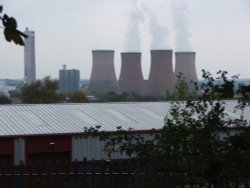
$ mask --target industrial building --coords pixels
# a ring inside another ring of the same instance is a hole
[[[146,86],[146,94],[148,95],[157,96],[166,95],[166,93],[170,93],[173,92],[175,86],[176,80],[175,75],[173,71],[172,58],[173,51],[171,50],[151,50],[151,65],[149,77],[148,82]]]
[[[144,95],[145,90],[144,83],[141,66],[141,53],[137,52],[127,52],[125,53],[121,53],[121,60],[122,62],[121,67],[121,71],[120,75],[119,82],[120,91],[122,92],[129,93],[133,93],[139,95]]]
[[[25,84],[31,84],[31,83],[36,81],[36,64],[35,47],[35,35],[34,31],[32,31],[27,28],[26,29],[24,32],[28,37],[24,39],[24,45],[25,43],[24,50],[24,78]]]
[[[63,69],[61,70],[59,70],[59,89],[60,93],[62,93],[66,95],[70,95],[79,90],[80,86],[80,71],[75,69],[69,70],[66,69],[66,65],[63,65]]]
[[[112,50],[93,50],[92,52],[93,64],[92,69],[89,86],[88,89],[89,91],[99,93],[103,93],[112,91],[117,93],[119,92],[119,88],[117,78],[115,73],[114,64],[114,51]]]
[[[116,153],[112,153],[110,157],[103,151],[105,142],[96,137],[86,136],[85,128],[96,127],[101,127],[101,130],[114,134],[118,127],[122,126],[126,130],[130,129],[136,133],[142,134],[146,138],[150,137],[152,129],[159,130],[164,126],[164,120],[166,115],[169,111],[171,106],[170,102],[135,102],[131,103],[95,103],[73,104],[46,104],[24,105],[8,105],[0,106],[0,167],[0,187],[38,187],[42,185],[50,187],[84,187],[85,183],[99,188],[110,187],[126,187],[118,185],[122,178],[129,178],[130,171],[128,167],[121,171],[120,165],[123,161],[129,168],[129,157],[124,154]],[[242,113],[234,111],[235,101],[226,101],[226,113],[232,118],[240,118]],[[250,111],[249,106],[244,110],[248,114]],[[249,116],[245,116],[248,123],[250,120]],[[115,161],[118,168],[114,167]],[[109,165],[112,160],[112,167]],[[116,176],[121,174],[123,172],[122,176]]]
[[[115,132],[117,127],[122,126],[126,131],[130,128],[136,132],[146,133],[153,129],[161,129],[164,124],[164,119],[171,106],[171,102],[133,102],[131,103],[95,103],[73,104],[55,104],[19,105],[8,105],[0,106],[0,159],[17,164],[21,162],[28,163],[29,161],[48,160],[65,160],[72,161],[76,160],[80,161],[84,159],[88,160],[115,159],[127,158],[119,153],[115,153],[110,157],[103,151],[104,143],[97,138],[93,137],[85,137],[85,128],[100,126],[102,131]],[[240,112],[234,112],[235,101],[226,101],[226,113],[233,118],[240,117]],[[246,107],[245,112],[248,113],[250,108]],[[250,118],[246,116],[246,120],[249,122]]]
[[[187,84],[190,92],[195,91],[195,88],[194,83],[198,83],[198,78],[196,70],[195,57],[195,52],[175,52],[175,74],[177,75],[180,73],[182,73],[184,78],[185,78]]]
[[[57,104],[21,105],[10,105],[0,106],[0,158],[8,162],[15,162],[16,165],[21,162],[28,163],[31,161],[52,160],[52,161],[57,159],[71,161],[77,160],[80,161],[84,159],[89,160],[93,160],[110,159],[107,154],[103,151],[104,143],[97,138],[89,137],[85,138],[85,127],[90,128],[90,127],[101,126],[101,130],[112,132],[116,130],[116,127],[121,126],[125,129],[132,128],[136,131],[148,131],[153,128],[160,129],[163,124],[164,118],[170,106],[170,103],[95,103],[73,104]],[[118,153],[112,156],[113,159],[125,158]]]

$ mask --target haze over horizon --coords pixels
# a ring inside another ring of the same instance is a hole
[[[144,79],[148,78],[150,66],[150,49],[172,49],[176,51],[196,51],[196,67],[199,79],[201,76],[201,68],[214,73],[219,70],[227,70],[231,75],[240,74],[240,78],[250,78],[250,1],[246,0],[166,0],[94,0],[75,0],[74,2],[57,0],[51,1],[24,0],[19,2],[14,0],[0,0],[0,4],[3,4],[5,13],[16,18],[18,23],[18,29],[23,31],[27,27],[35,32],[36,52],[36,68],[37,78],[42,78],[47,75],[58,79],[58,72],[65,63],[68,69],[79,69],[81,73],[81,78],[90,79],[92,64],[92,49],[108,49],[115,50],[115,66],[117,79],[119,77],[121,64],[120,53],[126,51],[142,51],[142,67]],[[23,79],[24,66],[23,47],[5,41],[3,34],[0,34],[0,67],[0,78]]]

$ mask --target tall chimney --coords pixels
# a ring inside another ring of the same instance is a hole
[[[26,29],[24,32],[28,37],[24,39],[24,45],[25,43],[24,50],[24,74],[25,82],[26,84],[30,84],[36,81],[36,64],[35,47],[35,35],[34,31],[32,31],[27,28]]]
[[[196,73],[195,56],[195,52],[176,52],[175,55],[175,59],[176,63],[175,68],[175,74],[177,75],[181,72],[183,75],[186,81],[189,88],[189,91],[194,91],[195,89],[195,87],[193,83],[191,82],[198,82],[197,71]]]
[[[146,88],[147,91],[147,95],[156,96],[161,96],[161,95],[165,96],[166,93],[170,93],[173,92],[175,85],[176,81],[175,76],[173,71],[172,60],[172,50],[151,50],[151,66],[150,70],[149,79]]]
[[[88,90],[92,92],[103,93],[111,91],[115,92],[119,92],[119,88],[114,68],[114,51],[112,50],[94,50],[92,51],[93,63],[92,70],[90,79],[90,83],[88,89]]]
[[[130,93],[134,93],[140,95],[144,95],[144,83],[141,66],[141,53],[139,52],[128,52],[124,53],[121,53],[121,57],[122,61],[121,70],[119,81],[120,91],[123,92]]]

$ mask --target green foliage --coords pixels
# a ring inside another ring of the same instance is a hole
[[[176,76],[177,78],[177,82],[175,88],[175,100],[187,100],[193,97],[193,96],[189,91],[188,85],[183,74],[184,73],[181,73]]]
[[[239,98],[240,104],[239,102],[238,108],[242,109],[246,106],[249,105],[250,97],[250,84],[248,85],[240,85],[237,91],[238,96],[239,94]]]
[[[10,96],[13,97],[20,98],[21,96],[21,95],[20,91],[16,90],[12,90],[10,91],[9,92]]]
[[[63,96],[57,92],[58,86],[58,81],[56,80],[51,80],[50,77],[45,77],[42,81],[38,81],[29,85],[27,85],[23,86],[21,91],[22,95],[22,102],[25,103],[57,103],[62,101],[63,100]]]
[[[21,32],[22,31],[17,30],[17,23],[15,18],[11,17],[10,17],[6,14],[2,15],[4,16],[0,16],[0,18],[4,27],[4,34],[6,41],[11,42],[12,40],[15,44],[23,46],[24,44],[23,38],[27,38],[28,36]],[[3,6],[0,6],[0,12],[1,14],[3,10]]]
[[[250,167],[250,158],[245,156],[250,147],[249,134],[246,122],[242,119],[233,119],[228,116],[225,110],[225,102],[221,99],[231,97],[234,92],[234,81],[236,77],[228,80],[226,71],[218,71],[218,76],[215,80],[209,72],[203,71],[204,83],[198,88],[201,93],[195,100],[186,96],[185,90],[181,96],[187,101],[175,101],[165,119],[165,124],[161,130],[152,130],[146,134],[135,133],[132,129],[124,130],[120,127],[117,128],[117,133],[111,135],[105,132],[99,132],[99,127],[88,130],[93,136],[98,136],[107,143],[105,151],[110,155],[114,152],[126,153],[129,156],[136,156],[134,167],[135,176],[136,180],[132,187],[176,187],[188,184],[203,186],[213,185],[214,188],[223,187],[223,181],[235,177],[250,177],[250,174],[246,167]],[[142,166],[150,170],[145,171],[141,171]],[[230,128],[233,124],[234,128]],[[217,82],[221,84],[214,84]]]
[[[6,96],[0,96],[0,104],[11,104],[11,100]]]
[[[74,92],[69,98],[67,102],[74,103],[81,103],[88,102],[88,98],[87,98],[85,93],[81,91],[76,91],[78,92]]]
[[[99,93],[95,95],[95,94],[93,95],[97,96],[98,102],[117,102],[126,101],[130,101],[130,98],[133,101],[160,101],[165,100],[165,97],[145,96],[141,96],[134,93],[124,93],[118,94],[114,92],[108,92],[106,93]],[[170,99],[170,96],[166,97],[169,99]],[[172,95],[171,98],[173,98]],[[133,99],[132,97],[133,95]]]
[[[126,101],[131,101],[129,102],[136,101],[136,99],[134,95],[130,94],[126,97]]]

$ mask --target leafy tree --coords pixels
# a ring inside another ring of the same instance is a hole
[[[237,91],[235,92],[239,95],[239,99],[240,103],[238,107],[242,109],[243,108],[247,105],[249,105],[250,97],[250,84],[248,85],[240,85]]]
[[[122,127],[118,127],[117,134],[109,134],[105,132],[99,132],[99,127],[89,129],[90,135],[97,136],[106,142],[106,150],[110,155],[114,152],[126,153],[129,156],[136,156],[134,165],[135,181],[131,187],[179,187],[187,185],[218,188],[228,186],[228,182],[232,184],[237,177],[250,177],[250,158],[246,155],[250,147],[249,134],[246,122],[242,118],[236,119],[230,118],[225,110],[225,103],[223,99],[225,92],[232,93],[234,89],[234,77],[228,80],[226,71],[219,71],[216,80],[209,72],[203,71],[203,77],[205,81],[199,88],[202,92],[196,100],[189,98],[185,101],[175,101],[165,119],[165,124],[161,130],[151,130],[148,135],[143,135],[135,132],[131,129],[123,131]],[[214,83],[220,80],[220,86]],[[233,124],[234,128],[230,128]]]
[[[88,99],[85,93],[81,91],[76,91],[78,92],[74,92],[69,98],[67,102],[74,103],[83,103],[88,101]]]
[[[136,101],[136,99],[134,95],[133,94],[129,94],[126,98],[126,101]]]
[[[42,81],[38,81],[30,84],[31,85],[26,85],[21,89],[22,97],[22,102],[25,103],[57,103],[62,101],[63,100],[63,96],[57,92],[58,86],[58,81],[56,80],[51,80],[50,77],[45,77]]]
[[[104,93],[99,93],[96,95],[98,99],[99,102],[112,102],[125,101],[126,98],[128,94],[127,93],[119,94],[116,93],[112,91]]]
[[[187,100],[192,97],[194,96],[189,92],[189,90],[188,85],[183,74],[183,73],[180,72],[176,77],[177,77],[177,82],[175,88],[175,99],[178,100]]]
[[[0,96],[0,104],[11,104],[11,100],[6,96]]]
[[[17,29],[17,23],[15,19],[16,18],[10,17],[6,14],[2,15],[4,16],[0,16],[0,18],[4,27],[4,34],[6,41],[11,42],[12,40],[15,44],[20,45],[22,45],[23,47],[24,43],[23,38],[27,38],[28,36]],[[1,14],[3,10],[3,6],[0,6],[0,14]]]

